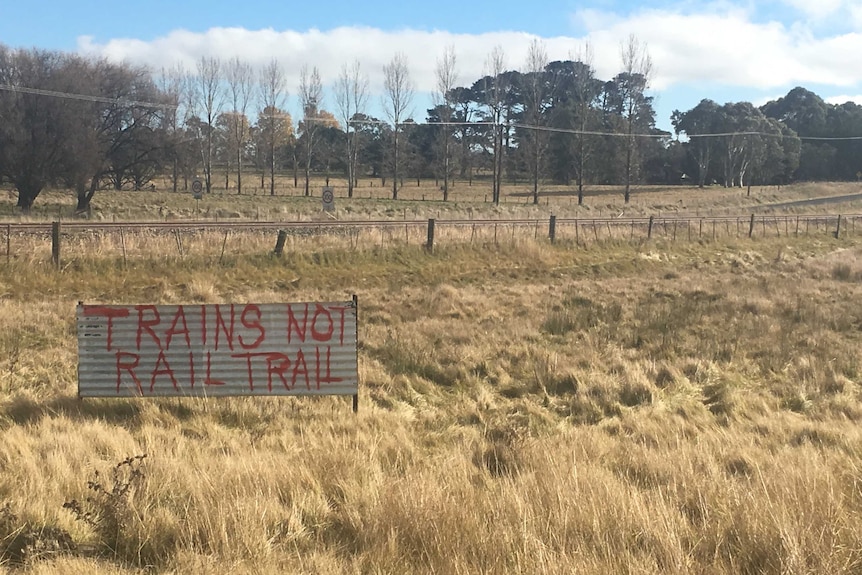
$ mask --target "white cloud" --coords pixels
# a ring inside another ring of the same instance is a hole
[[[852,6],[852,3],[845,0],[784,0],[786,4],[803,13],[806,17],[818,20],[824,19],[837,13],[844,8]]]
[[[840,105],[849,102],[853,102],[857,104],[862,105],[862,94],[855,95],[843,95],[831,96],[823,99],[830,104]]]
[[[729,4],[713,4],[697,12],[677,12],[650,8],[624,16],[594,10],[577,12],[572,17],[587,36],[544,38],[550,59],[566,59],[589,39],[594,55],[593,63],[600,78],[609,79],[620,71],[620,44],[632,33],[647,45],[654,63],[653,88],[660,92],[681,84],[702,88],[707,98],[712,84],[775,91],[796,85],[833,86],[851,90],[862,89],[862,66],[857,65],[862,49],[862,33],[817,37],[806,26],[754,21],[749,11]],[[382,83],[382,68],[398,50],[406,54],[418,92],[431,92],[434,88],[434,66],[448,44],[456,47],[461,84],[470,84],[486,72],[485,61],[490,51],[498,45],[504,48],[509,69],[523,66],[529,44],[536,36],[522,32],[506,31],[478,34],[455,34],[444,31],[423,31],[408,29],[389,31],[368,27],[342,27],[329,30],[281,31],[270,29],[214,28],[199,34],[180,29],[150,41],[117,38],[101,44],[88,37],[78,38],[79,51],[148,65],[155,70],[180,62],[193,71],[197,60],[204,55],[225,59],[237,56],[257,66],[277,58],[288,73],[290,90],[295,93],[301,66],[318,66],[325,84],[334,82],[342,65],[358,59],[371,79],[372,89],[378,91]],[[800,0],[788,0],[802,8],[813,6]],[[830,6],[843,4],[837,0],[824,0]],[[823,11],[838,9],[826,6]]]
[[[764,89],[795,84],[815,83],[848,86],[862,81],[862,69],[858,65],[858,55],[862,50],[862,34],[847,34],[830,38],[817,38],[803,30],[788,28],[779,22],[754,23],[747,12],[736,8],[719,13],[684,14],[655,10],[646,10],[635,14],[608,27],[590,30],[590,36],[597,45],[610,46],[632,32],[648,44],[656,69],[654,87],[660,90],[678,83],[707,82]],[[618,65],[618,48],[603,64],[607,68]]]
[[[382,86],[382,68],[398,52],[403,52],[407,57],[412,77],[419,91],[434,90],[434,70],[437,59],[450,44],[456,47],[461,82],[468,83],[478,79],[484,72],[487,55],[495,45],[504,46],[509,67],[519,67],[525,58],[529,44],[536,36],[518,32],[502,32],[477,35],[455,34],[443,31],[418,31],[409,29],[388,31],[367,27],[341,27],[326,31],[313,29],[304,32],[264,30],[249,30],[238,28],[213,28],[201,34],[178,30],[149,42],[132,39],[115,39],[99,45],[89,37],[79,37],[78,46],[80,52],[107,57],[111,60],[145,64],[156,70],[171,67],[178,62],[192,72],[201,56],[215,56],[224,60],[237,56],[255,66],[260,66],[275,58],[283,65],[291,86],[298,85],[300,68],[304,65],[317,66],[325,83],[334,82],[343,65],[359,59],[373,86]],[[568,39],[551,39],[546,42],[556,57],[565,58],[570,47]]]

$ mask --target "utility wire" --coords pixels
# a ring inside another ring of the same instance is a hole
[[[6,84],[0,84],[0,90],[8,91],[12,92],[45,96],[67,99],[113,104],[118,104],[137,107],[150,108],[176,109],[179,106],[171,104],[122,99],[114,99],[105,97],[56,91],[24,87]]]
[[[541,131],[579,135],[607,136],[618,137],[628,137],[649,138],[660,139],[669,137],[669,134],[653,134],[639,133],[611,132],[590,131],[561,128],[557,128],[545,126],[535,126],[523,124],[509,124],[513,127]]]
[[[579,135],[613,137],[631,137],[653,139],[665,139],[670,136],[666,134],[605,132],[601,131],[580,130],[514,123],[437,121],[438,122],[426,122],[424,125],[455,126],[498,126],[556,133]],[[89,95],[24,87],[7,84],[0,84],[0,90],[20,93],[86,101],[148,108],[177,109],[179,105],[134,100],[118,99]],[[697,134],[685,134],[690,139],[729,137],[756,136],[779,138],[793,138],[788,134],[781,134],[752,131]],[[862,140],[862,136],[827,137],[797,136],[800,141],[855,141]],[[389,125],[388,121],[370,120],[349,120],[347,124]],[[331,122],[332,118],[311,117],[302,120],[313,122]],[[423,125],[415,122],[400,122],[399,126],[411,126]]]

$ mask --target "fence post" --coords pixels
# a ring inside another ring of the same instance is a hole
[[[649,219],[648,228],[648,233],[647,238],[650,239],[651,237],[654,220],[654,216],[652,214]]]
[[[123,228],[120,226],[120,234],[121,244],[123,259],[124,269],[127,265],[127,256],[126,247]]]
[[[750,222],[748,236],[750,238],[752,237],[755,223],[755,214],[752,213],[750,218]]]
[[[358,350],[359,326],[359,322],[358,299],[357,295],[353,294],[352,298],[356,315],[356,340],[355,345]],[[353,413],[358,413],[359,405],[359,382],[357,379],[357,393],[353,395],[352,400],[352,409]],[[357,375],[358,378],[358,372]]]
[[[426,247],[429,252],[433,251],[435,232],[435,219],[432,218],[428,220],[427,240]]]
[[[6,255],[7,265],[10,261],[11,247],[11,224],[7,224],[6,229]]]
[[[282,229],[278,231],[277,242],[273,253],[276,256],[282,256],[285,243],[286,243],[287,231]]]
[[[219,260],[219,264],[221,264],[222,263],[225,252],[226,244],[228,237],[228,233],[230,232],[226,229],[224,237],[223,244]]]
[[[60,239],[61,225],[60,221],[52,221],[52,261],[55,267],[59,269],[60,265]]]
[[[835,238],[839,240],[841,225],[841,215],[839,214],[838,216],[837,225],[835,233]]]
[[[549,224],[549,239],[551,243],[555,243],[556,227],[556,215],[550,215]]]

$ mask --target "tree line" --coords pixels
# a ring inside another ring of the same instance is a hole
[[[156,73],[144,67],[53,51],[0,47],[0,181],[15,186],[19,207],[28,210],[45,187],[74,189],[78,210],[86,210],[100,188],[146,190],[157,177],[167,177],[174,192],[188,189],[190,180],[200,176],[208,193],[217,187],[243,194],[250,172],[274,196],[277,175],[292,174],[293,184],[309,196],[311,175],[346,178],[350,198],[360,177],[379,177],[395,199],[406,180],[436,179],[443,200],[449,200],[455,185],[471,185],[476,178],[491,182],[492,201],[499,202],[503,182],[528,183],[535,203],[544,184],[570,185],[583,203],[585,185],[620,185],[627,203],[634,183],[742,186],[785,183],[796,180],[858,180],[862,162],[862,107],[852,103],[832,105],[802,87],[760,107],[744,102],[718,104],[706,98],[689,111],[672,113],[673,133],[657,129],[651,92],[652,64],[647,48],[632,36],[620,48],[621,71],[608,81],[597,77],[588,45],[567,60],[550,62],[542,42],[534,40],[520,69],[509,68],[503,48],[496,48],[487,56],[484,76],[461,84],[454,47],[448,47],[436,61],[433,103],[421,124],[413,118],[415,87],[405,55],[397,54],[383,67],[382,119],[371,115],[369,79],[359,62],[345,64],[330,90],[331,108],[324,107],[324,86],[318,68],[302,67],[295,96],[302,116],[295,122],[287,110],[289,91],[284,70],[275,59],[258,70],[242,60],[202,57],[191,71],[178,67]]]

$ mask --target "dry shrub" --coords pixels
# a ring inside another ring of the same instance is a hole
[[[87,481],[88,495],[81,501],[72,498],[63,504],[63,508],[68,509],[77,520],[92,528],[96,537],[96,545],[104,552],[117,558],[137,564],[149,564],[161,554],[167,552],[163,536],[159,541],[158,551],[152,548],[151,543],[143,540],[143,522],[140,511],[135,504],[135,499],[142,499],[137,493],[145,477],[142,465],[146,454],[127,458],[116,464],[111,470],[109,477],[103,477],[96,471],[93,479]]]

